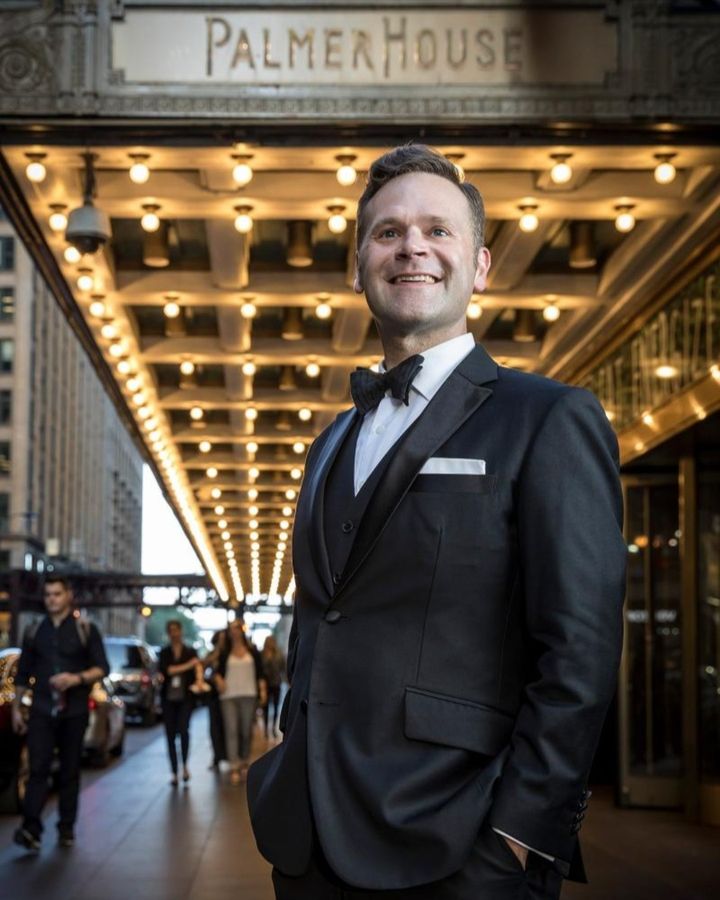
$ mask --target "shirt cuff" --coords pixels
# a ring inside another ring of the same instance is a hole
[[[512,836],[507,834],[499,829],[493,827],[493,830],[498,834],[513,841],[528,850],[551,862],[555,862],[555,857],[554,857],[529,846],[523,842]]]

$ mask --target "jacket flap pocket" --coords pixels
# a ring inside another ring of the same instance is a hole
[[[511,715],[489,707],[466,700],[426,691],[412,687],[405,687],[405,737],[463,749],[491,756],[497,755],[509,742],[514,725],[514,719]]]

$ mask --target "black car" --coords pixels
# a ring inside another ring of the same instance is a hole
[[[10,812],[14,813],[18,811],[24,795],[29,773],[29,767],[27,749],[24,737],[16,734],[12,727],[12,706],[15,695],[15,679],[20,650],[16,648],[9,648],[0,652],[0,812]],[[29,702],[24,709],[29,712]]]
[[[137,637],[104,637],[104,644],[110,668],[110,678],[118,694],[124,702],[127,716],[139,717],[144,725],[151,725],[155,723],[160,709],[160,679],[156,654],[149,645]]]

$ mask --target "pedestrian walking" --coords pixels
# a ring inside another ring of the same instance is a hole
[[[196,668],[200,663],[194,650],[183,642],[183,630],[181,620],[174,619],[168,621],[166,626],[169,642],[160,652],[159,661],[159,670],[163,677],[162,690],[162,707],[172,774],[170,784],[175,788],[178,784],[178,761],[176,741],[180,737],[181,753],[183,768],[182,778],[185,784],[190,780],[190,773],[187,766],[189,754],[189,725],[194,702],[194,696],[191,689],[196,679]]]
[[[24,634],[16,681],[16,690],[12,713],[13,727],[17,733],[27,734],[30,774],[23,805],[23,821],[14,834],[14,842],[29,850],[39,851],[43,825],[41,816],[47,797],[51,768],[56,751],[59,764],[57,776],[58,792],[58,837],[60,846],[68,848],[74,845],[74,828],[77,816],[82,748],[89,717],[88,702],[92,684],[107,675],[109,668],[101,636],[97,627],[73,610],[73,593],[69,582],[61,576],[49,576],[44,583],[44,602],[47,614],[38,625],[29,627]],[[32,680],[32,704],[27,726],[22,711],[23,700]]]
[[[278,723],[280,708],[280,698],[286,665],[285,657],[278,647],[276,639],[271,634],[264,642],[262,653],[262,667],[267,686],[266,702],[262,706],[265,735],[266,739],[270,737],[270,704],[273,708],[272,723],[272,737],[278,737]]]
[[[207,702],[209,718],[210,739],[213,751],[213,759],[209,769],[218,770],[221,762],[227,759],[224,728],[220,698],[215,680],[215,676],[218,670],[219,661],[227,641],[227,634],[225,629],[214,633],[211,640],[213,649],[203,662],[207,676],[207,682],[210,687],[210,691]]]

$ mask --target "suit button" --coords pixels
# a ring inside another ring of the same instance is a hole
[[[333,624],[339,621],[342,616],[339,610],[335,609],[330,609],[325,615],[325,619],[328,623]]]
[[[307,714],[308,707],[308,703],[307,699],[302,699],[300,705],[301,711],[305,714]]]
[[[347,534],[351,532],[354,527],[354,523],[350,520],[346,520],[342,525],[342,531]]]
[[[337,572],[335,572],[332,577],[333,583],[334,585],[338,585],[340,583],[341,579],[341,574]]]

